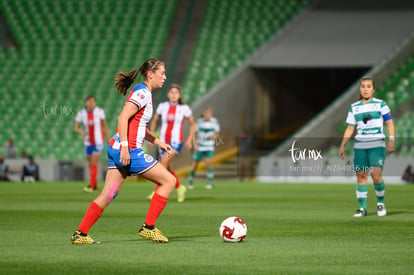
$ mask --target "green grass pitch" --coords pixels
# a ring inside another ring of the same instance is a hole
[[[269,184],[226,182],[217,181],[214,190],[204,190],[204,184],[198,183],[195,189],[187,192],[187,201],[177,204],[175,191],[156,225],[171,241],[167,244],[153,243],[138,236],[137,231],[144,221],[149,202],[146,198],[153,186],[146,182],[129,182],[124,184],[118,197],[106,210],[101,218],[89,232],[95,240],[102,241],[101,245],[77,246],[71,244],[70,237],[79,224],[89,204],[96,195],[82,192],[83,183],[78,182],[25,184],[19,183],[0,183],[0,274],[210,274],[414,274],[414,185],[386,185],[386,201],[389,214],[385,217],[377,217],[374,190],[370,183],[368,203],[368,216],[362,219],[356,219],[351,216],[357,209],[354,184]],[[220,239],[218,231],[221,220],[233,215],[241,217],[247,223],[248,233],[244,243],[225,243]]]

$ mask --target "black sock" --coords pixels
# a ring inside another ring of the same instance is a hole
[[[146,229],[153,230],[155,227],[155,225],[150,225],[152,226],[145,224],[144,226]]]

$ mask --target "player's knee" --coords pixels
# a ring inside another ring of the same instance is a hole
[[[357,183],[360,184],[365,184],[367,181],[367,176],[365,175],[357,175]]]
[[[357,173],[357,179],[366,179],[368,176],[366,173]]]
[[[174,189],[176,184],[176,178],[171,174],[169,174],[165,179],[161,181],[161,185],[165,188],[167,188],[164,190],[169,190],[171,193]]]
[[[380,175],[372,175],[372,177],[374,184],[380,184],[382,181],[382,176]]]
[[[174,189],[176,185],[177,179],[171,174],[169,177],[168,183],[169,187],[172,187],[170,188]]]

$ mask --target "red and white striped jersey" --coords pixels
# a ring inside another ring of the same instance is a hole
[[[77,114],[75,121],[81,123],[84,127],[84,131],[88,134],[84,136],[84,145],[100,145],[104,143],[104,139],[102,125],[102,120],[105,120],[105,115],[104,110],[96,106],[90,113],[85,109],[80,110]]]
[[[192,112],[189,106],[184,104],[182,105],[177,104],[175,105],[171,104],[168,102],[161,102],[157,108],[156,113],[161,117],[161,121],[160,140],[168,144],[178,142],[183,142],[183,124],[185,119],[192,116]]]
[[[125,104],[129,102],[135,104],[138,108],[137,113],[129,119],[128,126],[128,139],[129,149],[142,148],[147,129],[148,123],[152,117],[153,112],[152,99],[152,95],[148,88],[145,84],[141,83],[134,86],[129,95],[127,99]],[[110,142],[111,146],[116,149],[120,149],[120,143],[119,134],[117,128],[115,137]]]

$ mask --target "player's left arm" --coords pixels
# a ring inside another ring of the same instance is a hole
[[[105,119],[103,119],[102,118],[101,123],[102,130],[104,134],[108,141],[109,140],[110,140],[109,132],[107,124]]]
[[[189,134],[185,143],[187,148],[190,150],[193,148],[193,143],[195,135],[196,125],[193,115],[188,118],[188,121],[190,125]]]
[[[163,142],[158,138],[156,137],[154,133],[147,129],[145,136],[145,139],[151,143],[158,146],[161,149],[167,152],[168,156],[169,155],[173,153],[173,150],[171,146]]]
[[[147,128],[146,132],[145,137],[146,140],[153,144],[155,144],[155,140],[157,139],[156,135],[150,130]]]
[[[215,133],[213,135],[212,139],[218,139],[220,136],[220,126],[217,120],[216,119]]]
[[[389,137],[386,149],[388,153],[390,153],[394,152],[395,148],[395,141],[394,143],[395,137],[395,129],[390,109],[385,102],[382,102],[381,107],[381,112],[383,120],[388,130]]]
[[[389,136],[388,142],[387,145],[387,152],[390,153],[394,152],[395,148],[395,129],[394,124],[392,119],[388,119],[390,120],[385,121],[386,126],[388,130]]]

